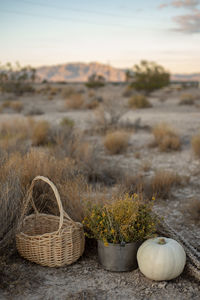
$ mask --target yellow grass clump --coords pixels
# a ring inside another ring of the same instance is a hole
[[[131,97],[128,102],[129,107],[135,109],[139,108],[140,109],[144,108],[148,108],[152,107],[151,103],[148,100],[144,95],[135,95]]]
[[[166,152],[169,151],[175,151],[180,150],[181,146],[181,142],[180,138],[176,132],[169,126],[165,123],[163,123],[156,125],[153,129],[153,133],[155,140],[155,144],[159,147],[160,151]]]
[[[200,158],[200,134],[193,136],[192,140],[191,141],[193,151],[196,157]]]
[[[81,109],[83,108],[84,100],[81,94],[75,93],[77,94],[73,94],[69,97],[70,98],[66,100],[65,104],[68,109]]]
[[[46,121],[38,121],[35,125],[33,129],[32,136],[32,145],[34,146],[38,146],[43,145],[48,143],[48,140],[50,127],[49,123]]]
[[[20,101],[12,101],[8,100],[3,102],[1,108],[2,106],[2,109],[6,108],[10,108],[17,112],[21,112],[23,108],[23,103]]]
[[[155,195],[160,198],[162,198],[164,199],[169,197],[173,186],[181,185],[182,183],[182,178],[177,174],[171,171],[170,171],[161,170],[157,171],[151,180],[151,184],[153,195]]]
[[[194,103],[195,98],[192,94],[186,93],[185,93],[181,95],[179,105],[193,105]]]
[[[120,130],[118,130],[107,134],[105,137],[104,141],[104,145],[107,150],[110,154],[119,154],[125,152],[126,148],[127,149],[129,141],[129,135],[127,132]]]

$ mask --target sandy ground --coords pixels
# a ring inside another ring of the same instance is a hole
[[[118,165],[130,174],[136,175],[143,170],[145,177],[150,177],[156,170],[161,169],[174,171],[181,175],[189,177],[188,184],[174,190],[171,198],[157,202],[156,210],[162,214],[173,228],[177,230],[195,247],[200,251],[200,221],[192,220],[187,208],[192,198],[199,199],[200,191],[200,160],[195,158],[190,145],[191,137],[200,131],[200,90],[175,91],[165,95],[165,102],[161,101],[164,92],[156,92],[149,99],[154,107],[148,109],[132,110],[125,109],[119,120],[122,127],[125,123],[134,124],[139,118],[141,127],[146,126],[151,127],[160,122],[165,122],[172,126],[181,136],[182,148],[179,152],[162,153],[156,148],[148,148],[149,143],[154,139],[150,131],[142,129],[132,132],[128,150],[124,155],[115,155],[111,156],[106,153],[103,146],[103,139],[101,135],[87,136],[88,140],[98,146],[100,155],[111,165]],[[12,283],[0,292],[0,299],[84,299],[174,299],[200,299],[200,286],[184,273],[178,278],[169,282],[154,282],[147,279],[137,270],[126,273],[113,273],[103,270],[97,261],[96,253],[87,252],[76,264],[68,267],[51,269],[38,266],[29,262],[26,262],[18,256],[9,263],[20,272],[19,278],[11,279]],[[13,120],[18,117],[25,118],[28,110],[33,107],[42,110],[44,114],[33,117],[38,120],[44,119],[53,124],[59,124],[63,118],[67,117],[75,121],[75,126],[85,131],[89,130],[95,126],[96,115],[93,110],[68,110],[64,105],[64,100],[58,95],[52,100],[47,100],[44,96],[36,95],[31,97],[27,96],[20,98],[24,105],[21,114],[17,114],[10,110],[5,110],[0,115],[0,123],[6,120]],[[97,95],[102,97],[106,102],[110,99],[117,104],[120,100],[125,106],[128,99],[122,96],[123,87],[110,85],[97,91]],[[196,95],[195,106],[178,105],[181,93],[192,93]],[[137,151],[141,154],[139,159],[134,156]],[[4,102],[2,96],[0,102]],[[149,167],[145,170],[147,163]]]

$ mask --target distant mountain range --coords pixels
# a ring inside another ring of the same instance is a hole
[[[88,79],[88,77],[95,73],[104,77],[107,81],[118,82],[125,81],[125,69],[121,69],[117,68],[107,65],[95,62],[90,63],[69,63],[52,66],[44,66],[37,68],[37,75],[41,80],[45,80],[56,82],[56,81],[79,82],[86,82]],[[193,80],[196,81],[200,81],[200,73],[195,73],[191,74],[173,74],[171,77],[172,80],[183,81],[189,81]]]
[[[45,66],[37,68],[37,74],[40,79],[43,80],[45,79],[49,81],[56,81],[79,82],[86,82],[88,79],[88,77],[95,73],[99,75],[103,75],[107,82],[108,81],[117,82],[124,81],[125,79],[125,70],[94,62],[90,63],[70,63],[52,66]]]

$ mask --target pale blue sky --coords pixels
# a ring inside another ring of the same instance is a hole
[[[165,1],[159,0],[131,0],[100,0],[77,0],[71,1],[65,0],[0,0],[0,63],[19,61],[23,65],[29,64],[33,66],[48,65],[70,62],[87,62],[96,61],[123,68],[130,67],[142,59],[153,60],[163,65],[172,72],[200,72],[200,5],[198,0]],[[165,7],[159,8],[160,4]]]

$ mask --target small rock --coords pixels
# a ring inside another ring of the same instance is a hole
[[[164,281],[158,284],[158,288],[162,288],[160,289],[165,288],[166,288],[167,283],[168,282]]]

